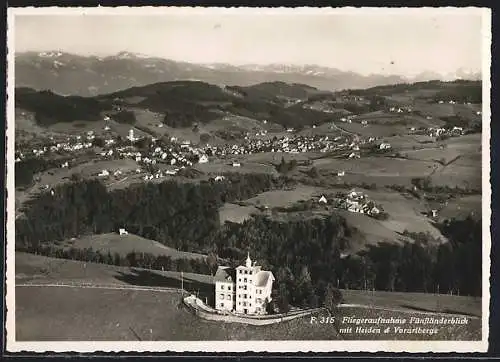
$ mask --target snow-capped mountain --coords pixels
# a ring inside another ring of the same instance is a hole
[[[215,64],[197,64],[175,61],[126,51],[110,56],[86,56],[71,54],[60,51],[18,53],[15,57],[16,86],[29,87],[40,90],[49,89],[60,94],[71,94],[88,96],[113,92],[132,87],[167,81],[197,79],[208,83],[247,86],[265,82],[299,83],[325,90],[337,90],[353,88],[367,88],[375,86],[417,81],[426,78],[434,78],[434,74],[430,74],[410,80],[402,76],[374,74],[366,76],[353,72],[315,65],[271,64],[267,65],[249,64],[245,65]],[[461,69],[456,75],[461,77],[477,76]]]

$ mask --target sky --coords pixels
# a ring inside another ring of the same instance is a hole
[[[61,12],[56,15],[37,13],[31,15],[15,14],[14,37],[16,52],[56,50],[85,55],[110,55],[126,51],[193,63],[264,64],[278,63],[302,65],[313,64],[366,74],[376,73],[405,75],[409,76],[428,71],[444,74],[463,68],[477,71],[481,69],[482,18],[480,13],[460,9],[444,11],[438,8],[434,11],[404,10],[389,13],[382,11],[352,11],[348,13],[306,12],[291,11],[280,13],[276,11],[265,15],[254,12],[223,12],[212,11],[152,13],[90,13],[83,15],[77,12]]]

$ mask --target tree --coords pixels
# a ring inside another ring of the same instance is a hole
[[[288,296],[288,292],[285,285],[284,284],[280,284],[279,289],[277,301],[278,308],[281,314],[282,313],[287,313],[290,309],[289,301]]]
[[[207,257],[206,261],[209,267],[211,275],[214,275],[217,269],[218,265],[217,261],[217,257],[214,252],[210,252],[207,256]]]
[[[323,305],[326,308],[331,312],[333,312],[338,305],[342,302],[343,298],[341,291],[333,286],[331,283],[328,283],[325,292]]]

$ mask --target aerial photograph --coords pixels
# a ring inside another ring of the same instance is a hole
[[[482,134],[490,120],[483,117],[484,13],[470,9],[436,8],[432,12],[420,10],[314,12],[214,9],[155,12],[89,11],[83,16],[76,8],[52,13],[36,8],[12,15],[14,30],[9,49],[14,85],[10,124],[15,135],[7,172],[14,173],[12,192],[12,254],[8,261],[15,270],[11,296],[16,320],[10,337],[17,342],[274,341],[484,341],[485,270],[489,273],[483,224]]]

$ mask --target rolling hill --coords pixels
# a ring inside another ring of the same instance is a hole
[[[103,119],[105,115],[109,115],[118,122],[134,124],[137,111],[145,110],[162,115],[163,123],[174,128],[190,127],[196,124],[204,124],[228,116],[241,116],[261,120],[268,120],[286,127],[299,127],[332,120],[332,115],[316,110],[308,109],[297,103],[301,99],[288,97],[286,101],[278,96],[285,94],[303,97],[321,92],[315,88],[298,84],[270,83],[249,87],[228,88],[197,81],[175,81],[150,84],[94,97],[62,96],[50,91],[38,91],[28,88],[17,88],[16,97],[16,108],[20,111],[33,112],[36,123],[41,126],[62,122],[83,121],[94,121]],[[291,98],[295,104],[288,104]]]

